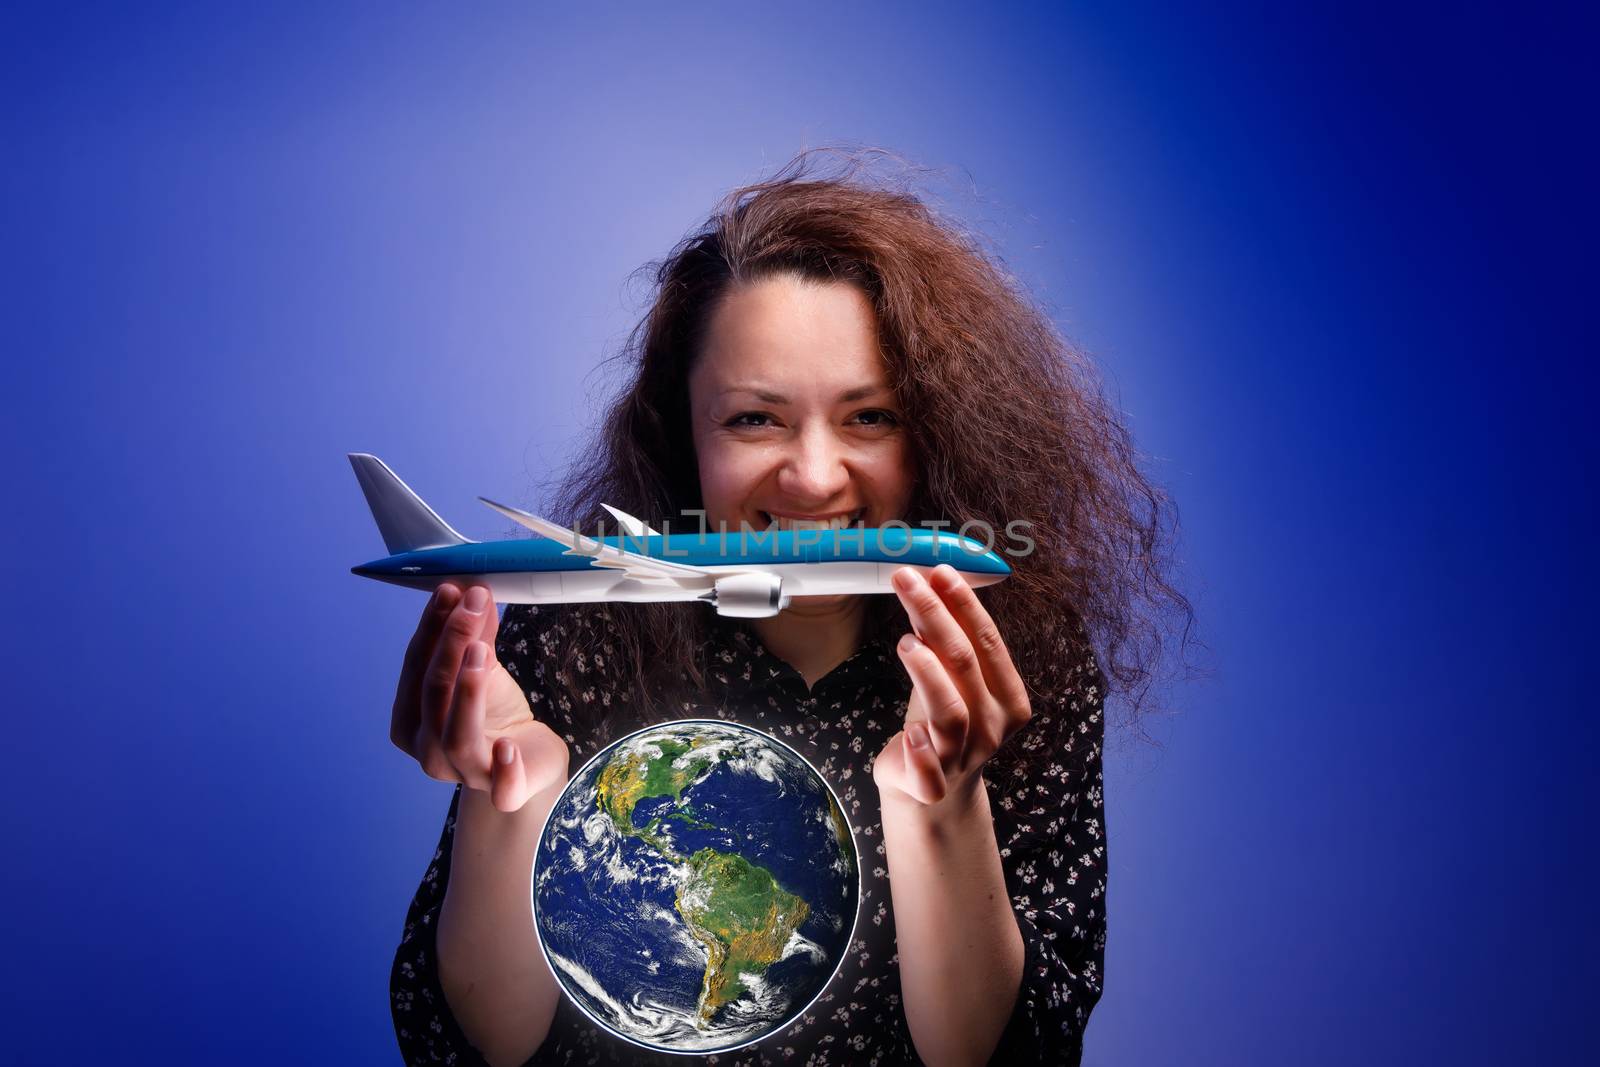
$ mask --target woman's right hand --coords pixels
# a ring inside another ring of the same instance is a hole
[[[466,590],[448,582],[437,588],[407,649],[392,712],[391,738],[396,746],[417,760],[428,776],[488,793],[497,810],[516,812],[534,795],[565,783],[568,769],[568,746],[549,727],[534,718],[520,685],[498,661],[494,651],[499,618],[489,590],[480,584]]]

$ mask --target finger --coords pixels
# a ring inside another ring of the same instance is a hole
[[[530,794],[527,782],[527,773],[519,747],[510,738],[502,738],[493,747],[492,785],[490,791],[492,802],[498,810],[509,813],[519,810],[526,802]]]
[[[487,791],[491,786],[490,745],[484,731],[487,684],[493,664],[490,648],[480,640],[468,644],[454,689],[452,701],[443,733],[443,747],[445,755],[468,787]]]
[[[929,648],[913,634],[905,634],[899,643],[897,651],[921,697],[936,749],[941,760],[951,760],[959,758],[966,740],[969,714],[966,703],[944,666]]]
[[[420,719],[417,735],[418,750],[442,745],[443,732],[466,647],[475,640],[485,624],[484,614],[489,602],[488,591],[480,585],[469,589],[447,618],[437,641],[422,683]]]
[[[939,596],[920,573],[907,567],[894,572],[893,585],[912,622],[916,634],[934,653],[947,669],[969,707],[975,707],[988,696],[977,654],[966,634]]]
[[[486,586],[482,586],[488,598],[488,602],[484,612],[484,624],[478,635],[477,639],[486,643],[491,650],[496,649],[496,642],[500,621],[499,609],[493,598],[493,591]]]
[[[907,792],[923,804],[933,804],[943,799],[946,788],[945,776],[925,723],[913,722],[902,732],[902,746]]]
[[[414,746],[420,720],[420,690],[435,644],[447,618],[460,599],[461,592],[454,584],[444,583],[435,590],[406,649],[391,716],[391,741],[408,754],[415,755]]]
[[[1020,709],[1026,709],[1029,702],[1025,686],[998,628],[973,589],[954,568],[946,564],[935,568],[930,582],[968,637],[977,655],[987,689],[1012,716]]]

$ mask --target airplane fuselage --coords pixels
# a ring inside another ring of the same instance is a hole
[[[893,572],[908,565],[925,573],[944,563],[956,568],[970,585],[981,586],[1000,581],[1010,573],[1010,566],[980,543],[948,532],[892,527],[881,529],[806,530],[606,537],[590,539],[646,557],[729,575],[758,571],[781,578],[784,596],[890,593]],[[445,582],[487,584],[498,603],[532,604],[613,601],[643,602],[703,599],[704,591],[656,581],[640,581],[613,568],[598,565],[592,554],[575,553],[552,539],[534,538],[491,542],[471,542],[404,552],[352,569],[358,574],[398,585],[430,591]]]

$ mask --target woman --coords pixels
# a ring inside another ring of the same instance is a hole
[[[560,996],[527,917],[535,836],[569,773],[611,740],[645,723],[706,714],[736,719],[778,736],[813,760],[846,805],[864,862],[860,923],[839,974],[797,1024],[718,1062],[1074,1062],[1102,981],[1105,874],[1100,769],[1105,674],[1140,695],[1153,633],[1140,609],[1163,598],[1188,608],[1162,576],[1165,498],[1136,471],[1133,450],[1085,364],[971,243],[912,196],[863,179],[857,167],[819,178],[804,155],[770,180],[737,191],[657,268],[655,303],[630,340],[633,378],[610,412],[593,459],[564,486],[560,515],[594,529],[607,502],[655,523],[700,509],[712,526],[946,520],[1025,530],[1032,552],[1012,559],[1013,577],[977,596],[951,569],[896,575],[896,598],[798,598],[778,617],[734,624],[695,604],[512,607],[501,621],[483,588],[438,590],[408,650],[395,702],[392,739],[436,779],[459,782],[436,856],[412,904],[392,977],[394,1025],[409,1063],[641,1062],[643,1050],[603,1034]]]

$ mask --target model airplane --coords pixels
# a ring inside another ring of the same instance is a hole
[[[622,532],[617,536],[589,537],[521,510],[479,497],[490,506],[543,538],[474,543],[458,534],[376,456],[358,453],[348,455],[391,556],[352,568],[354,574],[430,592],[445,581],[488,585],[498,603],[526,603],[706,601],[724,616],[756,618],[777,615],[793,596],[891,593],[891,574],[905,565],[925,572],[949,563],[975,588],[1003,580],[1011,569],[997,554],[972,539],[928,529],[850,528],[660,534],[635,518],[607,505]]]

